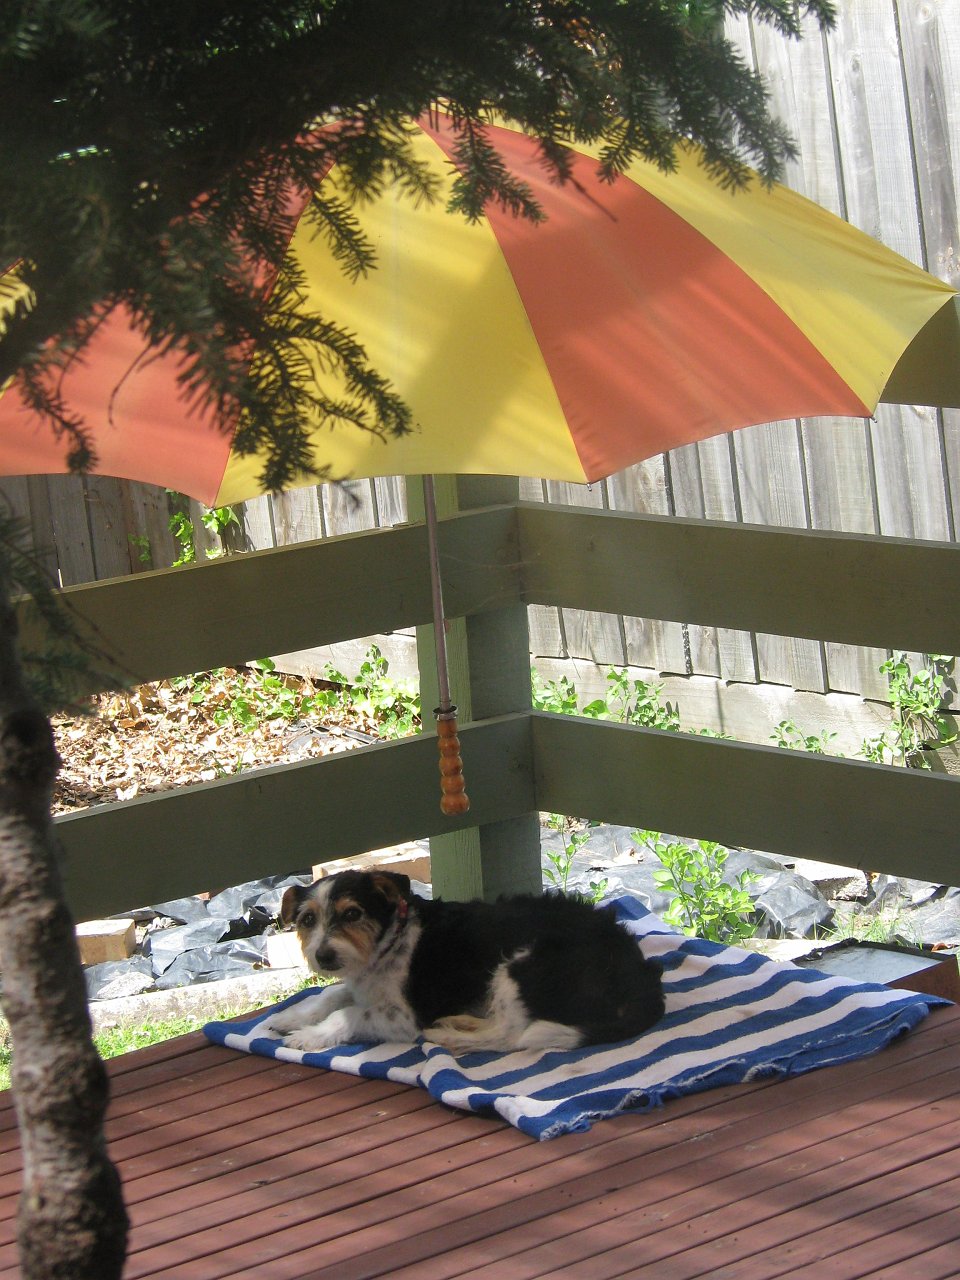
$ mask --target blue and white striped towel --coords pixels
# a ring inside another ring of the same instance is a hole
[[[629,1109],[646,1110],[683,1094],[772,1075],[786,1076],[867,1056],[918,1024],[933,1006],[948,1002],[932,997],[849,980],[770,960],[751,952],[677,935],[632,897],[616,900],[617,914],[643,945],[644,954],[663,962],[666,1013],[660,1024],[633,1041],[572,1051],[483,1052],[456,1057],[431,1042],[347,1045],[316,1053],[302,1053],[256,1033],[260,1020],[297,1000],[325,1001],[325,991],[305,990],[247,1022],[209,1023],[203,1030],[215,1043],[280,1059],[423,1087],[443,1103],[467,1110],[496,1113],[527,1134],[542,1139],[589,1127],[593,1121]]]

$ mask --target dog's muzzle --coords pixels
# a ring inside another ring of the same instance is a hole
[[[330,972],[337,971],[342,967],[340,959],[332,949],[319,949],[315,954],[315,962],[319,970]]]

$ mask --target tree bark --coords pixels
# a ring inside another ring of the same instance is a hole
[[[94,1047],[75,929],[64,898],[59,866],[60,855],[50,811],[50,792],[59,762],[50,723],[28,690],[17,650],[15,617],[4,567],[0,562],[0,966],[3,1009],[9,1023],[14,1052],[12,1078],[24,1163],[24,1182],[19,1211],[18,1236],[23,1280],[113,1280],[121,1275],[126,1251],[127,1221],[119,1177],[107,1154],[102,1125],[108,1097],[107,1073]]]

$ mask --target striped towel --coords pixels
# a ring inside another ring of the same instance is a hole
[[[593,1121],[629,1109],[646,1110],[683,1094],[764,1077],[796,1074],[869,1055],[919,1023],[941,999],[832,976],[767,959],[758,954],[675,934],[636,900],[627,896],[613,902],[619,917],[641,943],[645,955],[663,963],[666,1015],[655,1027],[635,1040],[568,1051],[483,1052],[456,1057],[431,1042],[347,1045],[316,1053],[297,1052],[256,1033],[264,1017],[298,1000],[325,1001],[325,991],[305,990],[249,1021],[210,1023],[203,1029],[212,1042],[280,1059],[423,1087],[446,1105],[479,1112],[493,1112],[538,1140],[590,1127]]]

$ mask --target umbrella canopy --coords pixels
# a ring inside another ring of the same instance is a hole
[[[573,153],[572,183],[552,184],[532,141],[509,127],[493,127],[490,138],[542,205],[548,219],[537,226],[493,207],[474,225],[395,190],[355,211],[377,253],[378,269],[356,282],[347,279],[323,239],[301,222],[289,246],[307,274],[309,302],[356,334],[377,371],[389,378],[413,410],[413,432],[386,440],[349,426],[316,425],[315,464],[334,478],[438,472],[530,475],[577,481],[594,480],[669,448],[750,424],[797,416],[870,416],[880,399],[960,406],[960,327],[952,289],[819,207],[782,187],[725,191],[707,176],[693,148],[678,147],[676,173],[640,162],[612,185],[597,178],[597,158],[584,148]],[[259,494],[262,460],[233,453],[229,435],[203,426],[178,398],[176,357],[142,360],[142,341],[119,308],[97,334],[84,362],[68,369],[61,391],[92,427],[101,473],[165,485],[216,506]],[[0,400],[0,474],[64,471],[66,449],[9,391]],[[449,188],[453,137],[442,118],[421,121],[414,144],[420,157]],[[335,167],[323,183],[339,183]]]

